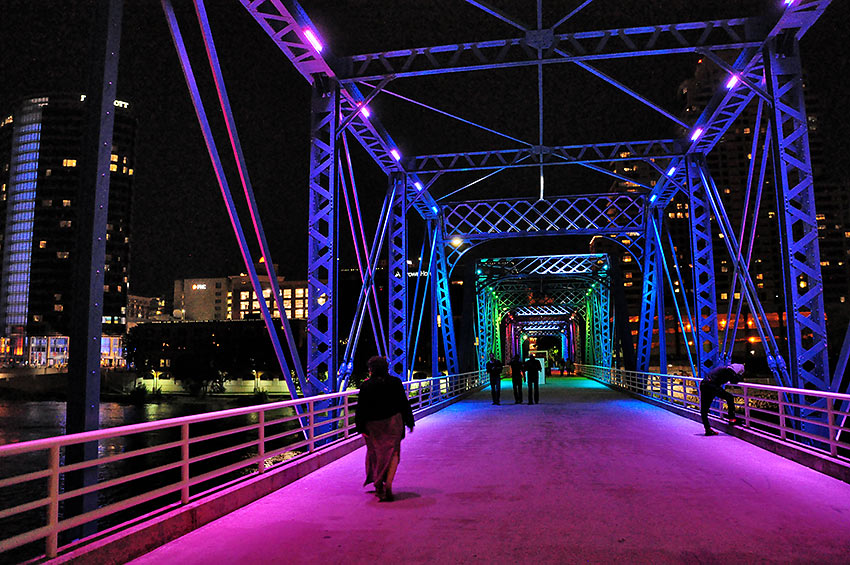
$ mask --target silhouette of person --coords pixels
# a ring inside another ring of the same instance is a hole
[[[356,431],[364,436],[367,448],[366,457],[366,479],[363,485],[374,482],[376,495],[383,502],[393,501],[392,485],[400,459],[400,448],[405,426],[412,432],[414,428],[414,419],[411,407],[403,385],[400,379],[388,374],[388,361],[386,357],[374,356],[368,360],[369,377],[363,383],[359,391],[355,415]]]
[[[489,375],[490,379],[492,402],[493,405],[500,405],[501,374],[503,369],[503,363],[492,354],[490,356],[490,360],[486,365],[486,370]]]
[[[717,435],[716,431],[712,430],[708,417],[711,405],[715,398],[719,397],[726,401],[728,419],[731,426],[739,423],[735,416],[734,397],[722,387],[729,382],[735,384],[741,381],[745,365],[733,363],[728,366],[720,366],[710,371],[706,377],[699,384],[700,398],[700,407],[701,419],[705,429],[705,436]]]
[[[524,367],[528,384],[528,404],[539,404],[539,374],[542,369],[542,367],[538,359],[533,356],[529,356],[525,362]]]
[[[523,395],[522,388],[524,377],[524,365],[518,354],[514,355],[509,364],[511,371],[511,375],[515,404],[521,404]]]

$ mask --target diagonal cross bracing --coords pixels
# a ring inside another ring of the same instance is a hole
[[[415,156],[404,162],[409,171],[416,173],[425,173],[482,170],[550,165],[601,163],[649,159],[666,159],[684,155],[684,148],[681,140],[669,139],[548,147],[533,146],[513,149],[442,154]]]
[[[644,231],[645,196],[634,193],[615,193],[611,194],[581,195],[540,200],[517,199],[468,201],[444,204],[443,210],[448,238],[457,236],[470,241],[527,235],[582,234],[623,234]]]
[[[525,37],[397,50],[358,55],[341,59],[335,67],[338,78],[343,82],[381,79],[387,76],[398,78],[430,75],[444,73],[556,63],[642,56],[664,55],[694,52],[698,49],[727,50],[758,46],[761,42],[748,39],[747,28],[755,23],[753,18],[732,19],[557,34],[549,30],[530,30]],[[563,56],[555,51],[560,46],[569,49],[573,55]]]

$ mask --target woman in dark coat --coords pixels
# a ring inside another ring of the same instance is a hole
[[[400,445],[403,438],[405,425],[412,433],[414,426],[414,420],[411,407],[401,380],[388,374],[388,362],[385,357],[375,356],[368,360],[369,377],[363,383],[359,392],[355,415],[356,430],[364,436],[367,448],[366,461],[366,479],[364,484],[375,483],[376,494],[381,501],[393,501],[392,484],[400,458]]]

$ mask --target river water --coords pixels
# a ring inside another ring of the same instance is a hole
[[[66,423],[65,402],[47,401],[13,401],[0,399],[0,445],[64,435]],[[162,403],[138,405],[104,402],[100,406],[100,428],[108,428],[234,408],[238,405],[236,399],[209,399],[177,398]],[[172,462],[179,454],[179,450],[166,451],[128,459],[98,467],[98,478],[100,482]],[[104,506],[179,480],[179,469],[159,473],[142,480],[121,485],[99,492],[98,505]],[[109,438],[100,442],[99,451],[103,454],[124,453],[178,439],[171,436],[180,430],[163,430],[125,437]],[[41,479],[19,485],[0,488],[0,509],[8,508],[46,496],[47,480]],[[0,479],[46,468],[47,452],[41,451],[0,460]],[[22,513],[16,517],[0,520],[0,539],[44,525],[44,508]],[[225,426],[239,427],[256,423],[256,414],[248,414],[223,421],[193,425],[191,433],[193,437],[218,431]],[[100,521],[100,530],[154,509],[176,497],[176,493],[148,504],[139,505]],[[6,553],[0,553],[0,563],[11,557],[14,562],[33,557],[44,551],[43,544],[37,543]],[[210,448],[227,447],[227,442],[249,441],[251,433],[212,441]],[[244,450],[224,456],[232,463],[249,456],[255,451]],[[193,466],[193,476],[206,470],[204,462]],[[223,476],[220,483],[241,473],[237,471],[235,475]],[[291,409],[282,409],[278,413],[291,413]],[[60,504],[60,520],[64,512]],[[60,490],[64,481],[60,479]]]

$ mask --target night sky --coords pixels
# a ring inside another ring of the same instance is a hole
[[[175,278],[228,275],[244,270],[158,0],[129,0],[125,4],[118,97],[127,101],[139,122],[132,235],[131,294],[170,296]],[[207,7],[248,165],[275,262],[287,278],[299,280],[306,277],[307,176],[309,165],[309,85],[236,0],[207,0]],[[0,113],[6,113],[15,100],[31,94],[85,90],[91,1],[0,0]],[[459,0],[381,2],[373,0],[305,0],[302,4],[331,50],[340,55],[519,36],[519,31]],[[673,124],[573,65],[561,64],[544,67],[544,143],[551,145],[673,137]],[[397,80],[388,89],[531,143],[537,143],[537,96],[536,67]],[[801,46],[811,88],[822,101],[821,125],[835,178],[846,179],[848,61],[844,23],[850,19],[849,3],[836,0],[804,39]],[[517,144],[382,95],[370,105],[405,155],[511,147]],[[597,0],[557,30],[562,32],[748,16],[757,13],[765,1],[722,2]],[[677,114],[676,87],[693,73],[696,55],[601,61],[593,65]],[[535,168],[502,173],[457,198],[532,197],[538,193]],[[547,170],[547,194],[582,193],[605,190],[611,179],[570,166]],[[373,223],[387,183],[359,149],[354,150],[355,171],[367,225]],[[208,76],[190,1],[175,1],[197,75]],[[535,0],[506,0],[489,2],[530,25],[535,24]],[[544,0],[544,26],[550,25],[582,3],[578,0]],[[439,180],[432,192],[439,198],[478,176],[450,175]],[[209,112],[216,102],[209,81],[201,82]],[[218,147],[223,154],[229,148],[222,138]]]

